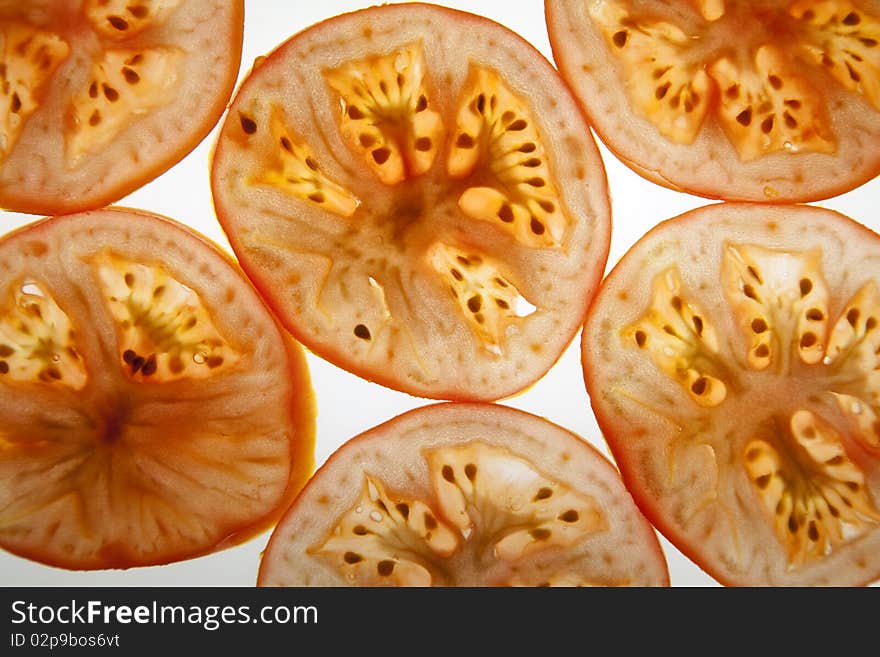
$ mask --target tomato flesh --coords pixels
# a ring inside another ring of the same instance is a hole
[[[32,0],[0,8],[0,207],[35,214],[59,214],[100,207],[117,200],[154,178],[189,153],[217,122],[231,94],[240,61],[243,27],[243,3],[211,0],[138,0],[134,2],[85,0],[61,3]]]
[[[575,334],[608,258],[609,218],[604,172],[595,145],[577,107],[553,69],[534,49],[501,26],[477,16],[426,5],[382,6],[333,18],[294,36],[257,65],[238,92],[220,136],[213,163],[212,188],[219,219],[241,263],[293,334],[317,354],[367,379],[420,396],[457,399],[496,399],[521,390],[549,369]]]
[[[770,202],[818,200],[853,189],[880,173],[877,144],[880,139],[880,4],[852,0],[763,0],[759,2],[645,2],[638,0],[602,0],[591,3],[569,3],[546,0],[546,10],[554,56],[564,77],[572,85],[604,142],[630,166],[649,179],[672,188],[714,198]]]
[[[856,585],[880,578],[877,546],[880,542],[878,382],[880,299],[871,269],[880,251],[878,236],[841,215],[815,207],[723,204],[699,209],[660,225],[639,241],[614,268],[589,315],[582,344],[586,383],[597,418],[630,489],[644,512],[685,554],[723,583],[751,585]]]
[[[0,300],[0,546],[16,554],[48,564],[74,569],[116,568],[166,563],[203,554],[248,538],[276,518],[312,471],[313,426],[309,376],[301,353],[283,333],[239,271],[216,248],[177,224],[145,213],[113,209],[46,220],[13,233],[0,241],[0,260],[5,270]]]
[[[652,529],[638,511],[611,464],[582,439],[538,417],[498,405],[444,404],[414,410],[346,442],[316,474],[274,531],[260,566],[260,586],[664,586],[669,584],[666,563]]]

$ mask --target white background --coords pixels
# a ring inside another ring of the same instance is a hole
[[[209,586],[217,585],[248,586],[254,585],[260,556],[268,538],[268,532],[240,546],[213,555],[166,566],[118,571],[74,572],[51,568],[0,552],[0,585]],[[427,402],[368,383],[309,354],[308,358],[318,405],[316,461],[319,466],[343,441],[402,412],[422,405]],[[121,205],[153,211],[184,222],[228,249],[228,244],[213,214],[208,181],[208,166],[216,129],[187,158],[151,183],[120,201]],[[608,270],[642,234],[661,221],[708,202],[703,199],[667,190],[638,177],[602,148],[612,198],[613,234]],[[583,437],[607,455],[607,449],[589,406],[581,373],[578,335],[553,369],[530,390],[503,403],[543,416]],[[255,58],[264,54],[301,29],[335,14],[368,6],[369,1],[335,0],[247,0],[242,74],[246,74]],[[541,0],[513,1],[472,0],[441,3],[489,17],[518,32],[552,61]],[[852,192],[818,204],[844,213],[878,231],[880,227],[874,204],[880,196],[880,178]],[[711,586],[716,583],[661,537],[673,586]],[[0,211],[0,226],[5,231],[33,221],[36,217]]]

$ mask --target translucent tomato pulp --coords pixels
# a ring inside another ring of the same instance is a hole
[[[60,214],[102,207],[141,187],[184,157],[208,134],[220,117],[233,90],[240,62],[243,33],[243,2],[239,0],[78,0],[66,2],[34,2],[6,3],[0,10],[0,207],[35,214]]]
[[[668,586],[667,566],[653,530],[637,509],[612,465],[582,439],[538,417],[498,405],[442,404],[414,410],[346,442],[317,473],[276,528],[261,563],[259,584],[272,586]]]
[[[560,70],[581,101],[599,135],[612,151],[639,173],[659,184],[711,198],[773,202],[818,200],[846,192],[875,177],[880,170],[880,79],[880,4],[875,1],[827,0],[763,0],[759,1],[679,0],[661,3],[642,0],[599,0],[587,3],[546,1],[547,20],[554,56]]]
[[[453,399],[497,399],[517,392],[542,377],[572,340],[605,268],[610,223],[605,173],[587,125],[554,68],[520,37],[485,18],[428,5],[390,5],[336,17],[296,35],[259,63],[241,86],[222,129],[213,164],[212,187],[219,218],[241,263],[294,335],[321,356],[365,378],[419,396]]]
[[[857,585],[880,579],[880,506],[880,437],[878,373],[880,297],[874,270],[880,253],[878,236],[840,214],[814,207],[722,204],[696,210],[661,225],[638,242],[616,265],[588,316],[582,347],[586,383],[596,415],[626,482],[643,511],[678,548],[722,583],[748,585]]]
[[[177,224],[138,211],[108,210],[44,220],[0,240],[0,264],[4,270],[0,298],[0,546],[16,554],[48,564],[73,569],[100,569],[162,564],[204,554],[249,538],[275,521],[313,469],[314,422],[311,389],[303,354],[284,334],[236,267],[212,246]]]

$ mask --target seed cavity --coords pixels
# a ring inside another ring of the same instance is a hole
[[[75,329],[69,317],[54,299],[49,288],[41,282],[26,280],[7,288],[6,297],[0,310],[0,373],[8,380],[25,383],[58,385],[80,391],[87,383],[87,374],[76,340]]]
[[[124,370],[131,379],[165,382],[182,378],[207,378],[236,363],[241,357],[218,332],[199,296],[158,266],[132,262],[104,252],[93,263],[97,271],[106,303],[117,326],[117,338],[120,345],[120,360]]]
[[[71,52],[68,44],[58,35],[38,29],[27,23],[16,21],[8,17],[0,26],[0,164],[6,159],[17,142],[29,118],[40,106],[54,73]]]
[[[774,152],[833,152],[836,148],[824,100],[808,78],[794,65],[786,52],[774,45],[761,45],[750,62],[723,57],[708,66],[709,75],[723,89],[737,91],[720,94],[717,111],[720,123],[742,161],[747,162]]]
[[[821,277],[821,257],[818,251],[804,253],[769,249],[752,245],[727,245],[722,268],[723,288],[727,299],[749,344],[748,363],[751,368],[758,370],[766,369],[774,359],[774,348],[788,350],[790,345],[796,346],[800,360],[809,364],[819,363],[825,355],[819,337],[824,334],[828,299],[827,287]],[[761,274],[760,279],[754,276],[755,272]]]
[[[569,546],[589,534],[607,527],[605,516],[592,497],[583,494],[562,482],[552,480],[537,470],[532,463],[512,453],[509,449],[477,441],[462,445],[431,449],[426,452],[431,481],[436,494],[442,517],[446,518],[467,538],[475,531],[481,532],[476,544],[491,538],[490,547],[495,558],[512,563],[528,555],[551,548]]]
[[[72,118],[65,136],[66,156],[70,165],[76,165],[87,153],[96,151],[110,143],[129,127],[136,118],[168,103],[180,82],[179,70],[184,56],[183,50],[169,47],[157,47],[138,51],[135,55],[131,50],[105,49],[101,58],[94,61],[87,82],[71,99]]]
[[[280,107],[273,106],[270,111],[269,127],[275,143],[280,146],[274,154],[270,154],[265,168],[253,182],[257,184],[268,185],[289,196],[304,201],[323,210],[345,217],[351,217],[356,211],[360,202],[353,194],[335,182],[322,171],[315,155],[304,139],[290,130],[287,125],[283,111]],[[243,130],[247,133],[249,128],[242,123]]]
[[[487,164],[491,175],[484,186],[466,188],[459,198],[458,207],[466,216],[476,220],[491,222],[508,233],[524,246],[540,248],[560,246],[569,222],[562,208],[538,123],[528,100],[514,93],[493,70],[473,65],[461,100],[447,160],[447,174],[454,179],[466,179],[481,162]]]
[[[810,411],[801,410],[794,413],[789,420],[789,437],[800,449],[780,451],[769,440],[757,439],[747,444],[743,464],[768,519],[773,524],[778,539],[785,550],[790,566],[795,567],[827,556],[843,543],[870,530],[880,522],[880,515],[866,494],[859,491],[864,481],[864,475],[847,456],[839,433]]]
[[[443,126],[439,113],[431,109],[425,78],[426,65],[421,43],[412,43],[392,53],[375,58],[350,61],[335,69],[323,72],[328,84],[338,94],[343,110],[339,127],[342,137],[364,160],[367,165],[385,185],[393,185],[424,174],[432,167],[443,133]]]
[[[695,403],[704,407],[712,407],[722,403],[726,397],[726,386],[716,373],[724,370],[718,357],[718,338],[715,330],[705,319],[705,314],[689,300],[687,291],[683,289],[679,273],[675,268],[667,270],[655,277],[652,286],[652,295],[650,305],[640,319],[622,329],[622,336],[628,345],[633,345],[647,354],[659,369],[679,385]]]
[[[444,286],[450,290],[453,302],[461,311],[464,323],[469,327],[482,346],[491,353],[501,356],[506,346],[508,327],[516,325],[521,319],[535,313],[538,309],[521,296],[516,287],[499,273],[500,265],[493,261],[442,243],[437,243],[429,249],[427,258],[430,265],[444,280]]]

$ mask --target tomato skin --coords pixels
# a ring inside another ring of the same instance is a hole
[[[92,235],[106,241],[103,231],[116,232],[116,227],[107,228],[108,223],[119,224],[132,223],[134,227],[126,231],[129,235],[113,247],[124,251],[130,240],[137,240],[138,229],[152,230],[184,248],[195,259],[226,270],[239,287],[237,304],[246,304],[253,316],[273,327],[285,358],[285,367],[291,378],[285,383],[289,389],[281,399],[282,413],[289,424],[287,475],[282,492],[273,507],[244,523],[227,523],[216,541],[193,549],[166,550],[156,557],[144,558],[128,545],[108,544],[87,560],[73,553],[69,557],[48,545],[19,546],[3,540],[2,548],[20,557],[67,570],[127,569],[148,566],[160,566],[203,556],[241,544],[274,525],[286,508],[314,471],[314,450],[316,434],[316,403],[304,350],[283,329],[265,305],[236,262],[228,253],[202,234],[179,221],[141,210],[116,206],[100,210],[45,218],[17,229],[3,236],[2,245],[19,242],[24,253],[35,243],[52,243],[55,231],[76,230],[92,222]],[[83,408],[92,402],[94,386],[105,390],[108,384],[104,381],[91,383],[81,392]],[[135,398],[126,399],[126,390],[113,392],[104,402],[110,407],[126,404]],[[90,367],[88,376],[99,379],[100,368]],[[0,388],[0,401],[6,402],[5,382]],[[176,438],[185,439],[188,433],[184,430]],[[186,389],[176,388],[178,395]]]
[[[222,35],[225,40],[227,60],[224,67],[215,66],[212,70],[213,87],[210,94],[204,94],[211,101],[201,112],[187,116],[186,127],[174,127],[166,137],[170,145],[166,151],[156,156],[138,160],[133,167],[117,160],[116,167],[109,167],[107,179],[78,181],[75,171],[69,175],[57,174],[37,187],[30,180],[25,184],[15,179],[16,171],[0,178],[0,207],[10,211],[41,216],[62,215],[103,208],[140,189],[179,163],[201,144],[223,116],[237,81],[243,47],[245,11],[244,0],[228,0],[224,9],[228,14]],[[71,40],[94,40],[79,14],[81,7],[64,8],[68,14],[77,13],[76,19],[70,19]],[[71,120],[69,108],[64,115],[46,121],[50,124],[61,124],[56,140],[63,141],[61,130]],[[101,160],[101,153],[91,153],[86,159]],[[45,153],[34,153],[31,158],[43,158]]]
[[[880,237],[869,228],[839,213],[814,207],[732,203],[722,203],[699,208],[660,223],[637,241],[613,268],[589,312],[580,348],[584,382],[593,412],[626,485],[643,514],[673,545],[716,581],[726,586],[865,586],[880,578],[880,565],[868,555],[879,534],[869,519],[861,537],[830,547],[827,564],[819,560],[779,570],[783,547],[770,528],[770,518],[743,478],[738,427],[743,436],[760,436],[766,418],[790,413],[793,409],[810,408],[810,390],[823,390],[812,383],[810,367],[796,366],[792,384],[784,373],[774,385],[749,389],[749,383],[760,379],[747,369],[740,336],[726,333],[735,325],[724,313],[730,310],[716,288],[714,258],[718,244],[757,245],[794,256],[829,245],[831,254],[821,254],[830,290],[828,334],[862,283],[872,280],[871,272],[858,264],[872,260],[880,247]],[[647,315],[645,298],[651,300],[651,276],[672,264],[683,273],[682,299],[701,308],[705,324],[719,329],[719,343],[727,345],[737,362],[727,361],[738,381],[735,395],[745,399],[727,412],[723,403],[700,414],[679,391],[679,385],[625,339],[626,328]],[[734,502],[718,493],[719,501],[708,503],[719,528],[727,521],[715,512],[724,505],[737,508],[731,514],[740,532],[741,551],[754,559],[750,567],[729,563],[709,528],[702,534],[688,526],[687,488],[696,504],[723,481],[739,495]],[[844,437],[846,458],[865,474],[866,488],[871,488],[878,468],[876,449],[859,443],[855,433],[835,423]],[[674,438],[680,434],[684,440],[714,447],[718,456],[717,471],[695,467],[693,452],[686,452]],[[838,422],[835,413],[817,405],[827,416]],[[659,474],[669,476],[668,490]],[[717,445],[730,443],[729,452]]]
[[[524,411],[498,404],[444,402],[421,407],[406,412],[344,442],[318,470],[278,524],[264,551],[256,586],[314,586],[309,570],[318,567],[307,563],[315,558],[312,551],[302,557],[305,564],[296,574],[284,573],[284,563],[291,555],[284,548],[300,519],[314,516],[313,504],[322,502],[319,492],[324,480],[334,480],[342,470],[353,475],[355,482],[360,472],[351,472],[349,461],[352,453],[363,451],[371,462],[363,472],[399,484],[407,478],[420,490],[427,482],[413,480],[414,473],[423,474],[420,467],[404,456],[397,459],[390,453],[396,441],[409,440],[423,442],[422,451],[441,445],[478,444],[491,426],[499,434],[509,433],[510,443],[492,437],[485,442],[501,446],[526,459],[536,454],[534,445],[526,451],[518,439],[527,436],[543,447],[544,461],[532,460],[532,466],[546,473],[551,461],[572,459],[582,466],[589,462],[587,478],[577,481],[556,479],[557,483],[572,485],[580,492],[597,496],[601,507],[609,510],[607,532],[618,532],[622,525],[627,526],[625,545],[615,542],[621,539],[620,532],[612,542],[621,553],[628,552],[632,574],[638,569],[640,580],[628,584],[636,586],[669,586],[669,575],[662,549],[653,530],[629,504],[629,493],[622,488],[618,489],[619,474],[613,464],[584,439],[562,427]],[[447,437],[423,440],[416,435],[427,426],[433,434],[446,433],[451,425],[457,435],[452,441]],[[576,562],[557,573],[577,577],[586,575]],[[328,585],[321,573],[316,573],[318,586]],[[603,574],[587,569],[587,575],[601,580]],[[340,577],[333,585],[353,586]],[[300,583],[282,584],[277,583],[289,577]],[[351,491],[339,490],[340,498],[349,498]],[[318,523],[323,530],[332,531],[330,524]],[[613,569],[618,575],[621,567],[618,562]],[[484,581],[473,585],[488,586],[493,584]]]
[[[624,89],[629,81],[596,24],[564,0],[545,0],[545,14],[555,63],[582,106],[599,139],[612,154],[641,177],[665,188],[712,200],[777,204],[821,201],[854,190],[880,175],[880,151],[876,146],[880,138],[880,113],[861,95],[844,88],[801,53],[792,57],[793,68],[815,83],[836,142],[831,152],[811,152],[807,149],[791,154],[775,151],[754,159],[742,160],[713,115],[721,104],[719,90],[712,88],[708,116],[693,142],[679,143],[665,137],[633,105]],[[727,43],[737,43],[737,60],[748,60],[769,32],[783,51],[799,52],[798,31],[786,22],[751,25],[752,13],[763,16],[785,10],[791,3],[767,1],[758,6],[726,4],[731,17],[722,16],[718,22],[726,22]],[[712,23],[699,23],[696,3],[683,0],[656,12],[649,2],[633,2],[635,18],[649,20],[688,17],[675,27],[700,25],[699,30]],[[720,54],[714,51],[697,69],[708,69]],[[868,2],[863,9],[877,17],[875,2]],[[705,36],[688,34],[697,42]]]
[[[538,336],[534,342],[546,342],[540,363],[530,363],[526,374],[497,376],[488,366],[482,381],[477,383],[477,372],[463,376],[442,375],[429,382],[402,377],[398,363],[379,365],[354,349],[331,328],[316,330],[290,308],[290,285],[276,271],[250,256],[245,233],[257,223],[235,206],[238,202],[229,189],[235,185],[229,172],[237,156],[232,135],[238,124],[236,112],[261,95],[258,89],[265,86],[271,69],[286,71],[300,44],[304,53],[316,50],[312,43],[339,38],[341,21],[350,21],[347,33],[369,33],[372,9],[354,12],[322,21],[293,36],[261,59],[239,88],[217,142],[212,162],[211,182],[218,219],[243,268],[291,333],[314,353],[365,380],[421,398],[458,401],[492,401],[509,397],[530,386],[552,368],[576,334],[590,301],[601,280],[601,270],[610,248],[610,211],[606,176],[596,165],[600,163],[598,152],[585,124],[582,134],[584,141],[579,151],[572,147],[571,154],[583,157],[589,189],[593,227],[589,247],[589,262],[583,261],[577,268],[578,285],[572,292],[566,315],[554,326],[552,335]],[[528,52],[528,76],[554,87],[549,90],[559,95],[558,102],[569,114],[567,124],[584,122],[584,115],[564,85],[556,88],[557,73],[550,63],[521,37],[496,24],[488,25],[486,19],[447,8],[417,3],[381,7],[387,18],[375,18],[377,25],[404,20],[407,12],[430,12],[460,28],[462,33],[486,31],[498,40],[510,41],[509,50]],[[370,198],[371,172],[359,170],[359,162],[342,148],[333,153],[352,178],[351,187],[359,191],[365,206]],[[455,238],[466,244],[480,242],[464,227],[455,226]],[[425,357],[432,363],[451,359],[439,348]],[[414,249],[426,250],[428,231],[413,242],[425,242]],[[458,91],[454,89],[440,95],[444,104]],[[453,109],[444,108],[444,120],[454,121]],[[483,356],[464,355],[464,363],[479,361]],[[571,249],[580,260],[582,247],[579,243]],[[574,207],[572,212],[579,221],[584,208]],[[489,230],[476,223],[475,233],[485,234]],[[334,134],[331,140],[334,147],[344,146]],[[292,127],[311,135],[315,128]],[[443,166],[439,155],[432,175]],[[456,346],[450,338],[445,351],[455,350]],[[438,333],[447,327],[430,326],[429,330]],[[333,126],[322,125],[320,130],[333,132]],[[391,48],[375,36],[379,47]],[[358,27],[356,20],[362,16],[364,28]],[[361,215],[355,215],[353,222],[365,221]],[[307,55],[301,54],[297,58],[301,63]],[[539,88],[536,97],[547,92]]]

